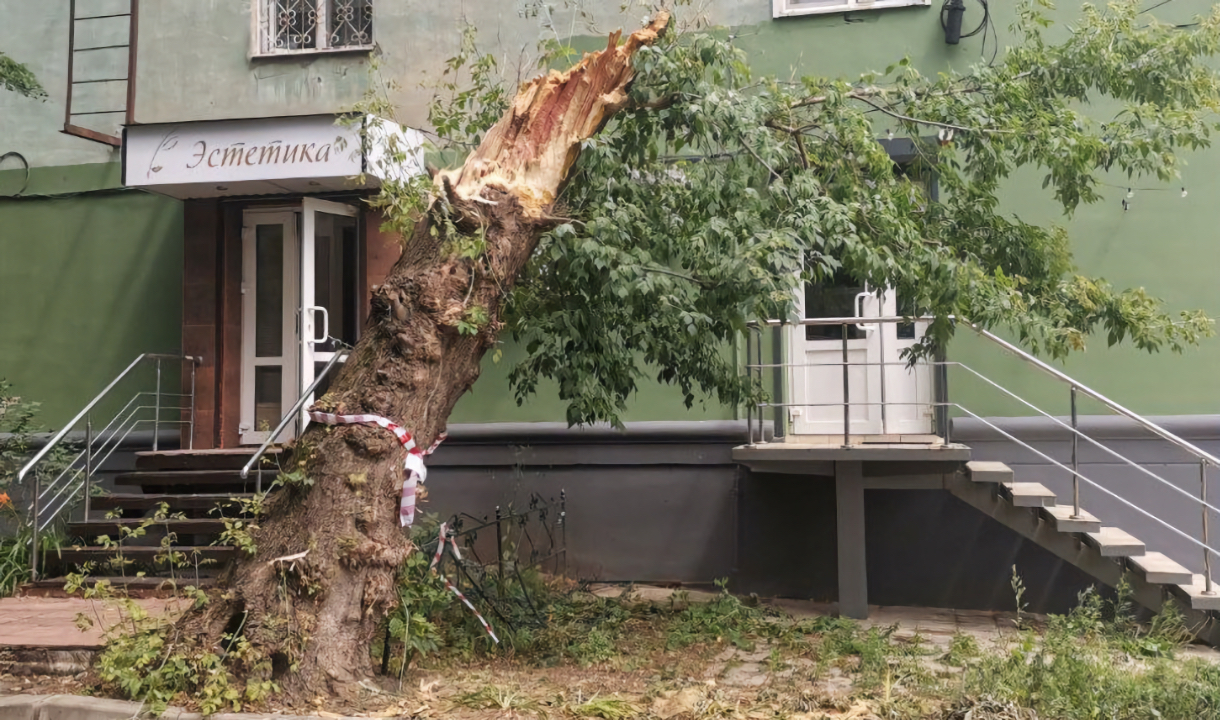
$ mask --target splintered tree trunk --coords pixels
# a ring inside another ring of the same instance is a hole
[[[511,107],[460,169],[438,173],[434,204],[447,201],[459,235],[482,236],[487,250],[476,262],[454,256],[444,227],[431,211],[418,223],[384,284],[375,289],[368,329],[317,409],[340,414],[377,413],[408,429],[425,448],[444,428],[453,406],[478,378],[481,358],[495,340],[502,301],[528,260],[541,234],[554,224],[549,211],[584,141],[595,134],[626,102],[634,51],[655,41],[669,20],[664,12],[620,45],[618,32],[611,35],[606,50],[586,55],[578,65],[522,85]],[[311,425],[295,445],[286,470],[300,469],[313,483],[309,490],[291,486],[274,494],[255,537],[258,552],[231,565],[209,605],[180,621],[181,637],[204,648],[225,647],[224,634],[240,631],[266,663],[290,703],[341,692],[345,686],[371,674],[370,648],[380,622],[396,602],[395,574],[413,548],[399,524],[398,503],[403,477],[404,451],[390,432],[377,427]],[[484,307],[491,320],[476,335],[460,335],[455,326],[470,307]],[[293,562],[276,562],[276,558],[309,552]]]

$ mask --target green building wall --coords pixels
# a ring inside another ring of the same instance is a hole
[[[182,210],[179,201],[119,188],[117,166],[111,163],[33,169],[25,197],[0,197],[0,376],[13,383],[15,393],[43,403],[42,420],[57,429],[142,352],[177,352],[181,343]],[[14,179],[12,171],[0,172],[0,186],[8,187]]]
[[[20,170],[0,169],[0,374],[15,382],[22,393],[45,402],[47,421],[60,423],[140,351],[177,349],[181,322],[182,207],[177,201],[137,192],[34,199],[7,198],[20,186]],[[368,58],[360,55],[249,59],[249,4],[176,1],[144,5],[142,15],[137,122],[161,122],[335,112],[358,100],[368,85]],[[1176,309],[1199,308],[1220,317],[1220,289],[1214,279],[1218,250],[1212,238],[1220,149],[1188,155],[1182,183],[1190,193],[1183,199],[1178,187],[1136,191],[1129,211],[1121,208],[1127,181],[1116,179],[1105,202],[1062,218],[1032,171],[1015,177],[1005,190],[1003,204],[1027,218],[1066,225],[1082,272],[1104,277],[1119,287],[1144,287]],[[947,47],[940,30],[938,6],[773,20],[769,0],[707,3],[706,17],[728,27],[758,73],[836,76],[876,70],[905,55],[926,74],[981,61],[983,48],[978,37]],[[110,149],[58,133],[66,43],[66,9],[33,2],[14,9],[22,21],[9,26],[35,28],[36,32],[0,32],[5,52],[30,63],[52,93],[49,103],[35,103],[0,92],[0,152],[19,150],[35,165],[26,195],[53,195],[118,187],[118,169]],[[460,18],[467,17],[482,29],[481,39],[509,71],[531,52],[540,33],[539,21],[498,0],[469,0],[466,4],[416,7],[417,3],[384,3],[378,7],[381,73],[402,85],[393,96],[404,122],[423,125],[428,92],[419,83],[438,78],[444,61],[458,51]],[[1220,402],[1212,371],[1220,357],[1220,340],[1212,338],[1183,355],[1140,353],[1128,347],[1110,349],[1099,338],[1062,366],[1066,372],[1138,411],[1156,415],[1214,413]],[[506,342],[501,362],[485,361],[483,377],[457,407],[453,422],[562,421],[565,407],[547,384],[527,406],[518,409],[504,379],[520,351]],[[1056,413],[1066,412],[1066,391],[962,330],[949,354]],[[708,401],[686,410],[676,389],[646,384],[625,420],[724,419],[739,412]],[[954,398],[979,414],[1020,415],[1031,412],[958,373],[950,375]],[[1156,11],[1164,19],[1185,23],[1212,6],[1203,0],[1181,0]],[[615,3],[595,9],[599,30],[638,24],[639,8],[620,14]],[[1001,47],[1012,42],[1013,6],[993,2],[993,24]],[[571,18],[557,11],[556,25],[567,28]],[[581,45],[598,42],[591,30]]]

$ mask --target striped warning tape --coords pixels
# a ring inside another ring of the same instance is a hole
[[[386,418],[374,414],[342,415],[310,411],[308,414],[311,420],[330,425],[349,424],[358,424],[378,426],[391,431],[408,452],[405,461],[405,474],[400,503],[400,522],[402,526],[410,526],[413,522],[415,510],[417,484],[425,482],[427,471],[423,458],[433,453],[439,445],[447,437],[446,433],[441,433],[427,450],[419,450],[411,433]]]
[[[430,567],[432,573],[437,573],[437,567],[447,543],[451,553],[459,563],[461,558],[455,539],[449,537],[447,531],[447,523],[441,523],[439,531],[438,546]],[[448,589],[458,597],[474,615],[494,642],[498,644],[500,642],[489,624],[473,605],[442,573],[438,575]]]

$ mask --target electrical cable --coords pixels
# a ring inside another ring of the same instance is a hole
[[[986,31],[990,30],[993,37],[993,51],[991,59],[988,64],[992,64],[997,56],[999,47],[998,36],[991,22],[989,4],[988,0],[976,0],[983,8],[983,16],[976,28],[968,32],[960,33],[959,38],[964,39],[983,33],[983,41],[982,54],[985,55],[987,40]],[[943,0],[940,16],[940,22],[943,30],[948,31],[948,22],[947,15],[953,0]]]
[[[12,156],[20,160],[24,168],[24,174],[25,176],[20,189],[16,193],[8,197],[14,197],[21,196],[28,186],[30,181],[31,171],[28,161],[23,155],[14,151],[0,155],[0,163]]]

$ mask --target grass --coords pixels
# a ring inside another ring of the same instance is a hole
[[[1149,622],[1137,622],[1124,588],[1113,603],[1087,592],[1070,614],[1047,617],[1042,630],[1033,630],[1028,614],[996,643],[963,632],[934,642],[894,627],[868,627],[836,617],[793,618],[767,605],[745,602],[724,590],[705,602],[692,602],[680,592],[662,603],[598,597],[569,586],[551,585],[539,602],[547,608],[544,626],[503,630],[505,646],[494,648],[451,642],[469,636],[454,632],[451,622],[464,629],[467,620],[456,616],[434,618],[442,642],[412,672],[450,684],[449,707],[477,713],[461,717],[681,718],[769,718],[799,720],[844,717],[902,720],[1075,720],[1079,718],[1191,720],[1220,716],[1220,663],[1178,657],[1190,635],[1172,604]],[[726,686],[727,674],[745,669],[766,677],[761,686]],[[479,686],[463,686],[466,677]]]

